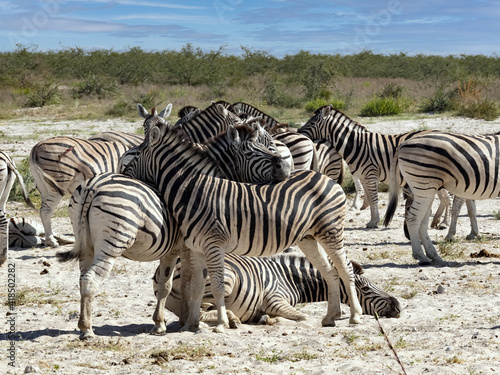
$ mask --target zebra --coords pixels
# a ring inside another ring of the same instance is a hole
[[[435,131],[430,131],[407,140],[399,145],[391,170],[389,201],[384,225],[388,226],[394,214],[398,202],[399,188],[403,179],[411,191],[413,198],[407,214],[407,223],[412,249],[412,255],[421,264],[442,263],[442,259],[437,252],[428,235],[427,230],[431,205],[435,195],[441,189],[446,189],[451,193],[463,199],[486,199],[500,196],[500,134],[483,136],[471,136],[460,134]],[[425,250],[425,255],[422,249],[422,244]]]
[[[378,208],[378,182],[389,182],[389,171],[395,150],[401,142],[425,131],[417,131],[396,135],[387,135],[368,131],[364,126],[352,120],[344,114],[329,105],[319,108],[314,115],[297,131],[313,140],[328,139],[346,162],[353,176],[359,178],[364,188],[366,197],[369,203],[371,212],[371,219],[367,224],[367,228],[376,228],[380,219]]]
[[[31,151],[29,161],[30,170],[41,196],[40,215],[44,229],[46,246],[58,247],[60,243],[54,238],[51,221],[51,216],[65,194],[71,194],[81,182],[97,174],[113,171],[117,170],[119,157],[129,149],[130,144],[140,144],[139,139],[135,134],[128,137],[126,132],[118,135],[111,133],[102,133],[93,140],[86,140],[77,138],[60,136],[47,139],[36,144]],[[97,140],[99,137],[112,137],[116,141]],[[143,125],[145,130],[149,125],[150,118],[146,118]],[[166,116],[168,107],[160,115]]]
[[[9,221],[9,247],[30,248],[45,244],[44,237],[44,229],[42,224],[29,218],[21,217],[11,217]],[[68,242],[66,238],[55,233],[54,236],[61,244],[67,244],[72,242]]]
[[[8,256],[9,240],[9,229],[8,220],[6,212],[6,204],[11,190],[17,176],[24,200],[30,208],[34,208],[34,206],[25,187],[23,179],[11,157],[5,152],[0,150],[0,267],[6,262]]]
[[[322,320],[322,326],[333,326],[341,314],[339,288],[339,279],[331,273],[334,265],[345,284],[351,304],[350,323],[361,324],[361,307],[355,295],[353,267],[348,263],[343,244],[343,233],[346,210],[346,197],[340,185],[321,173],[307,170],[292,171],[291,176],[282,182],[262,184],[244,184],[216,178],[199,173],[212,162],[199,157],[193,148],[183,141],[179,131],[166,124],[160,124],[150,129],[148,140],[141,149],[137,159],[137,178],[156,186],[166,207],[172,214],[178,224],[191,258],[192,275],[189,314],[183,330],[197,330],[199,326],[199,314],[203,291],[203,269],[205,265],[211,278],[218,314],[217,332],[222,332],[228,324],[224,302],[223,268],[225,251],[245,255],[264,256],[282,252],[296,243],[326,279],[329,287],[327,316]]]
[[[82,330],[81,339],[93,337],[91,313],[91,302],[101,281],[108,275],[117,257],[122,256],[138,261],[149,261],[160,260],[161,275],[158,305],[153,316],[155,324],[152,332],[159,334],[165,332],[163,317],[163,308],[166,296],[169,292],[170,275],[169,271],[174,269],[176,259],[184,247],[181,234],[173,217],[165,208],[155,189],[133,178],[135,158],[124,171],[130,175],[108,173],[95,176],[85,182],[76,189],[71,197],[69,209],[76,240],[73,250],[56,254],[59,261],[68,261],[78,258],[80,262],[81,276],[81,293],[82,309],[78,326]],[[207,146],[193,145],[202,158],[227,161],[219,164],[213,163],[205,173],[219,177],[245,179],[252,182],[273,179],[283,180],[288,176],[282,174],[284,169],[274,167],[280,156],[270,152],[260,144],[255,142],[257,138],[256,130],[246,126],[230,127],[227,132],[206,143]],[[231,176],[224,174],[230,169]],[[191,143],[185,139],[183,143]],[[247,170],[254,170],[253,174]]]
[[[275,322],[274,317],[282,317],[297,321],[304,320],[306,316],[293,308],[297,304],[326,301],[328,288],[324,279],[302,253],[295,252],[263,257],[240,256],[231,253],[225,254],[224,267],[225,290],[224,295],[229,320],[231,328],[237,328],[240,323],[255,322],[264,322],[269,325]],[[363,275],[364,270],[358,263],[352,262],[355,278],[356,292],[362,308],[363,314],[376,315],[391,318],[400,318],[401,306],[397,299],[383,291]],[[176,315],[181,317],[181,263],[178,261],[174,275],[172,289],[166,301],[165,307]],[[200,317],[201,321],[214,321],[214,302],[209,278],[207,278],[203,298],[203,307]],[[340,298],[342,303],[349,304],[345,286],[341,280],[340,287]],[[157,266],[153,279],[154,292],[156,296],[160,270]]]

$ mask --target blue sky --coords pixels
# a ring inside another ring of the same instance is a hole
[[[316,1],[254,0],[165,1],[103,0],[40,0],[36,1],[18,0],[0,0],[0,51],[12,51],[18,43],[27,46],[37,46],[38,50],[56,50],[73,47],[88,49],[102,49],[126,50],[132,47],[139,47],[145,50],[177,50],[189,43],[206,51],[215,50],[222,46],[227,54],[240,54],[242,46],[264,51],[278,57],[304,50],[314,53],[330,54],[335,53],[347,54],[356,53],[366,49],[385,54],[404,52],[410,54],[498,54],[500,49],[500,3],[496,0],[460,0],[450,1],[428,0]]]

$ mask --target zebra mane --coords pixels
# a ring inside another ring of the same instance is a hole
[[[352,119],[341,111],[337,109],[333,108],[333,106],[331,105],[327,105],[319,108],[315,111],[314,116],[318,115],[325,107],[330,107],[331,111],[329,117],[334,118],[336,118],[335,122],[339,122],[340,119],[347,119],[348,121],[348,127],[356,129],[357,128],[364,132],[369,131],[366,127],[366,126]]]
[[[274,122],[279,125],[279,122],[271,116],[257,108],[256,107],[244,102],[236,102],[232,104],[233,112],[238,116],[242,118],[252,115],[256,115],[256,113],[259,113],[264,118],[268,118],[273,122]],[[248,114],[244,109],[244,107],[251,108],[254,113]]]
[[[271,135],[280,134],[284,133],[291,132],[297,133],[297,129],[290,126],[286,123],[279,123],[273,127],[267,129],[267,130]]]
[[[181,118],[182,118],[199,108],[195,107],[197,106],[187,105],[183,107],[178,111],[178,117]]]
[[[245,140],[249,138],[256,130],[248,125],[244,123],[236,125],[232,126],[237,130],[241,138],[242,132]],[[204,145],[209,146],[214,143],[216,143],[222,138],[226,136],[227,132],[228,131],[223,131],[225,132],[220,133],[216,136],[211,138],[204,142],[203,143]]]

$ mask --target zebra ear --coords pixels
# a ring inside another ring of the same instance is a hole
[[[220,104],[216,104],[216,108],[217,110],[224,118],[227,117],[229,112],[228,111],[224,106]]]
[[[228,137],[230,142],[233,144],[238,144],[240,143],[240,139],[238,131],[231,125],[229,125],[227,132]]]
[[[137,103],[137,110],[139,115],[144,118],[147,118],[149,115],[147,111],[142,105],[143,104]]]
[[[159,143],[161,139],[161,135],[160,130],[158,126],[155,126],[151,128],[149,132],[149,144],[153,146],[158,143]]]
[[[332,107],[331,105],[327,105],[322,108],[322,117],[324,118],[328,117],[331,113],[332,109]]]
[[[165,109],[161,112],[160,112],[159,116],[165,119],[166,118],[170,115],[172,108],[172,103],[169,103]]]

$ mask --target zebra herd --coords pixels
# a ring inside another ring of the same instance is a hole
[[[174,125],[168,122],[171,104],[159,113],[153,108],[150,113],[139,103],[136,110],[143,119],[144,136],[106,131],[87,140],[68,137],[55,137],[40,142],[33,147],[29,158],[30,170],[41,196],[40,214],[46,245],[57,247],[60,242],[51,227],[51,215],[65,194],[71,194],[69,211],[75,237],[73,249],[55,254],[61,262],[78,260],[80,268],[81,311],[78,325],[83,339],[92,337],[92,301],[119,256],[138,261],[160,261],[153,280],[157,304],[153,317],[155,334],[165,334],[164,307],[178,315],[183,330],[197,331],[201,320],[215,319],[217,333],[242,322],[259,320],[268,315],[300,320],[305,317],[293,308],[297,303],[327,301],[327,311],[321,325],[334,326],[341,313],[340,302],[350,304],[350,324],[360,324],[362,313],[399,318],[401,310],[399,302],[360,274],[361,267],[348,259],[344,247],[344,223],[346,212],[346,198],[341,186],[345,164],[364,189],[371,216],[366,228],[376,228],[380,220],[378,209],[378,183],[390,183],[390,199],[384,223],[389,225],[397,206],[400,187],[404,186],[409,195],[405,220],[414,258],[421,264],[442,263],[427,233],[432,201],[437,194],[444,203],[452,193],[454,200],[449,236],[453,235],[460,206],[467,201],[473,234],[477,234],[474,200],[500,196],[500,135],[470,136],[432,131],[418,131],[397,135],[375,134],[331,106],[323,106],[298,130],[281,123],[249,104],[218,101],[202,110],[193,106],[182,107]],[[15,165],[5,153],[0,152],[0,264],[6,261],[9,238],[5,204],[15,176],[20,180],[27,204],[32,205]],[[284,254],[295,244],[300,249],[298,253]]]

